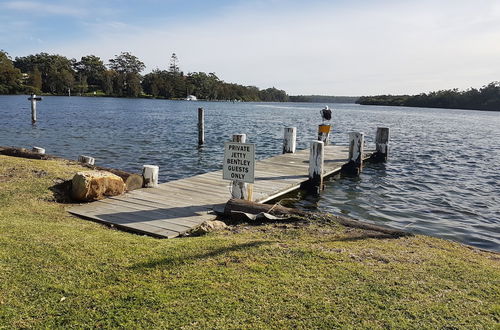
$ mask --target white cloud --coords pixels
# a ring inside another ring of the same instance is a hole
[[[479,86],[499,78],[500,68],[497,64],[500,56],[500,11],[494,1],[436,1],[424,0],[411,2],[380,2],[370,5],[366,3],[353,6],[341,6],[327,3],[284,9],[273,8],[266,12],[261,5],[255,9],[251,5],[235,6],[214,17],[193,21],[187,18],[181,23],[139,28],[122,24],[118,30],[105,25],[94,25],[90,39],[56,47],[53,51],[76,58],[89,53],[98,55],[106,60],[122,51],[130,51],[144,61],[150,70],[157,67],[167,68],[171,52],[177,52],[182,69],[193,71],[216,72],[218,76],[227,81],[256,85],[261,88],[273,86],[287,90],[291,94],[320,94],[351,95],[389,93],[414,93],[445,88]]]
[[[80,17],[87,14],[87,10],[81,7],[76,7],[74,3],[67,5],[58,4],[54,4],[32,1],[7,1],[2,6],[6,9],[21,11],[30,12],[30,14],[47,15],[56,15],[73,16]]]

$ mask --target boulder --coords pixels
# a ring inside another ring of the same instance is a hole
[[[228,227],[224,222],[216,220],[208,220],[203,222],[203,223],[189,231],[188,235],[196,236],[200,236],[206,234],[210,232],[221,230],[228,228]]]
[[[109,172],[103,171],[84,171],[76,173],[72,180],[71,197],[77,201],[90,201],[103,199],[106,196],[116,196],[124,193],[126,186],[122,178]]]

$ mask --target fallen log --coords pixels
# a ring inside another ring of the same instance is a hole
[[[395,237],[412,236],[411,233],[383,226],[367,223],[352,219],[327,213],[315,212],[308,212],[293,208],[289,208],[277,205],[262,204],[245,200],[237,199],[231,199],[225,204],[224,214],[229,217],[235,212],[242,213],[258,214],[263,212],[275,215],[298,216],[303,218],[319,220],[325,220],[332,221],[346,227],[354,228],[379,232]]]
[[[17,157],[19,157],[31,159],[38,159],[45,160],[50,159],[53,157],[51,156],[46,154],[42,154],[23,148],[0,147],[0,154],[8,156]]]

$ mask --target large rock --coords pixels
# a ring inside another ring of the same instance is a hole
[[[72,184],[71,195],[74,200],[81,201],[89,201],[102,199],[106,196],[116,196],[124,193],[126,186],[122,178],[109,172],[103,171],[84,171],[76,173],[72,180]]]

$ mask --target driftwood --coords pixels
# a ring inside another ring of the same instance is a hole
[[[275,205],[263,204],[240,199],[230,199],[226,204],[224,211],[225,216],[230,216],[232,212],[241,212],[253,214],[263,213],[269,213],[275,215],[304,216],[308,216],[310,213],[303,211],[297,209],[284,207],[280,205]]]
[[[315,219],[323,219],[326,217],[330,220],[347,227],[379,232],[395,237],[412,236],[412,234],[407,232],[382,226],[366,223],[345,217],[316,212],[308,212],[292,208],[289,208],[278,205],[271,205],[236,199],[232,199],[227,202],[224,210],[224,214],[229,217],[236,212],[241,213],[241,212],[253,214],[257,214],[263,212],[275,215],[279,215],[296,216]]]
[[[38,159],[45,160],[57,158],[53,156],[45,154],[40,154],[24,148],[16,148],[4,147],[0,147],[0,154],[8,156],[19,157],[31,159]]]

